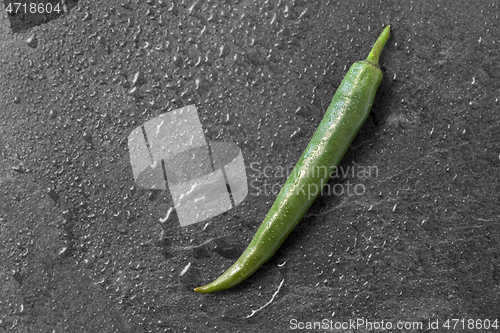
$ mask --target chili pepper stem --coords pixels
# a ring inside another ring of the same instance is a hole
[[[390,36],[390,25],[387,25],[377,40],[369,54],[365,61],[367,61],[374,65],[374,66],[379,67],[379,58],[383,48],[388,40]]]

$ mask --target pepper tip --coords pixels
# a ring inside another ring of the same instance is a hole
[[[202,293],[207,293],[207,289],[202,286],[201,287],[197,287],[193,289],[195,292]]]

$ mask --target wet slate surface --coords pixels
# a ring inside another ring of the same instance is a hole
[[[428,321],[456,318],[492,319],[499,314],[500,293],[499,242],[500,89],[499,2],[470,3],[465,1],[373,2],[338,2],[170,1],[82,1],[65,16],[14,35],[4,12],[0,20],[0,246],[0,332],[207,332],[290,331],[294,322],[356,319],[423,322],[425,328],[409,330],[424,332]],[[340,165],[344,172],[328,184],[332,192],[321,196],[275,256],[250,279],[234,289],[214,295],[197,295],[191,289],[216,277],[228,267],[249,242],[274,199],[275,193],[307,144],[350,63],[364,58],[385,24],[391,24],[393,34],[380,60],[384,76],[371,115]],[[249,179],[249,195],[241,205],[209,221],[181,228],[175,215],[165,223],[160,223],[173,203],[168,191],[144,190],[135,186],[125,140],[132,129],[165,111],[196,103],[207,140],[234,142],[242,149]],[[347,194],[348,184],[362,187],[362,195]],[[362,178],[358,171],[371,167],[378,172]]]

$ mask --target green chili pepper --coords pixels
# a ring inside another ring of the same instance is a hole
[[[386,26],[365,61],[359,61],[353,64],[337,90],[319,126],[289,177],[283,186],[275,201],[248,247],[234,264],[222,275],[210,284],[195,288],[195,292],[209,293],[228,289],[237,285],[249,277],[261,266],[270,259],[305,214],[319,194],[347,150],[360,128],[367,118],[373,103],[376,91],[382,79],[382,74],[378,63],[380,54],[390,35],[390,26]]]

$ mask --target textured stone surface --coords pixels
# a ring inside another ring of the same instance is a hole
[[[0,14],[0,308],[0,332],[289,332],[292,322],[357,319],[424,322],[424,331],[429,320],[455,318],[487,319],[498,315],[500,276],[500,214],[499,201],[500,129],[499,2],[437,1],[384,2],[234,1],[110,1],[81,1],[63,16],[19,33],[13,33],[6,12]],[[274,199],[275,194],[307,144],[349,65],[364,58],[385,24],[391,24],[392,35],[380,59],[384,77],[369,118],[340,165],[339,173],[275,256],[249,280],[229,291],[211,295],[195,294],[192,289],[215,278],[233,263],[249,242]],[[243,152],[249,183],[249,195],[240,206],[208,221],[181,228],[176,216],[162,223],[173,202],[168,191],[146,191],[135,186],[125,141],[131,130],[163,112],[195,103],[207,140],[237,143]],[[355,185],[364,190],[359,196],[347,193]],[[36,32],[36,49],[25,42]],[[359,172],[372,170],[368,177]]]

